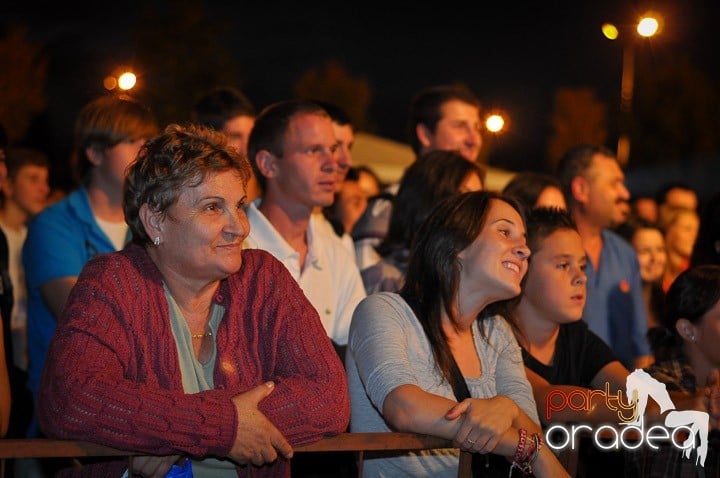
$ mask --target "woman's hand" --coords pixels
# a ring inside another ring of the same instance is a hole
[[[461,425],[453,439],[455,445],[464,451],[470,451],[484,453],[488,453],[493,451],[506,431],[512,426],[519,413],[519,408],[512,399],[499,395],[492,398],[486,399],[469,398],[464,400],[451,408],[445,415],[446,420],[462,419]]]
[[[178,455],[174,455],[170,456],[134,456],[132,460],[132,466],[133,470],[132,477],[155,478],[161,478],[165,476],[172,466],[172,465],[177,463],[181,457]]]
[[[267,382],[244,393],[234,396],[232,400],[236,408],[238,420],[238,428],[234,444],[229,454],[229,458],[242,465],[250,463],[257,466],[272,462],[278,458],[278,454],[288,459],[292,458],[293,450],[282,434],[258,408],[258,404],[274,390],[274,383]]]

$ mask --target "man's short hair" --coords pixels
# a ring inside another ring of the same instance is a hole
[[[411,101],[409,116],[408,133],[410,145],[415,153],[419,156],[422,146],[416,132],[416,127],[421,124],[428,128],[431,132],[435,132],[437,125],[441,118],[441,107],[446,103],[453,100],[457,100],[475,106],[480,110],[481,106],[479,98],[468,88],[462,85],[456,85],[440,85],[424,89],[418,92]]]

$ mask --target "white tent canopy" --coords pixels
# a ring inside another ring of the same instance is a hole
[[[373,169],[384,183],[388,184],[398,182],[407,166],[415,160],[415,155],[409,145],[363,132],[356,132],[354,145],[352,152],[354,165],[366,165]],[[514,172],[486,166],[487,172],[486,176],[485,187],[490,190],[501,190],[514,175]]]

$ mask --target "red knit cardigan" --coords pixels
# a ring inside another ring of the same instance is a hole
[[[283,264],[263,250],[244,250],[241,270],[221,282],[213,299],[226,309],[216,336],[217,354],[214,376],[215,389],[195,394],[184,394],[175,341],[172,334],[161,274],[144,249],[132,243],[121,252],[99,255],[87,263],[69,297],[48,352],[37,403],[38,417],[43,431],[50,437],[91,441],[112,447],[158,455],[182,454],[197,458],[208,456],[226,457],[233,444],[239,423],[231,397],[272,379],[277,385],[271,394],[260,403],[260,409],[294,446],[346,430],[349,420],[349,401],[344,370],[316,312]],[[120,476],[128,463],[124,461],[99,469],[87,465],[82,473],[86,476]],[[289,476],[289,464],[280,458],[274,465],[253,469],[253,476]]]

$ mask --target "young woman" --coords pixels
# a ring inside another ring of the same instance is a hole
[[[421,224],[429,215],[434,206],[447,197],[460,193],[475,191],[483,189],[483,172],[477,164],[470,162],[457,151],[436,150],[428,153],[420,157],[407,168],[400,182],[398,192],[394,200],[387,234],[377,248],[381,261],[360,271],[367,294],[381,291],[396,292],[402,287],[407,266],[410,247]]]
[[[710,429],[708,439],[709,445],[703,468],[704,476],[720,476],[720,430],[718,421],[720,417],[720,386],[717,381],[720,362],[720,267],[716,265],[692,266],[680,273],[668,290],[666,297],[666,314],[661,329],[664,333],[654,334],[651,343],[656,363],[646,371],[657,380],[664,383],[670,393],[702,397],[692,409],[708,412]],[[628,471],[634,474],[627,476],[671,476],[675,477],[696,476],[697,467],[694,454],[684,458],[681,450],[669,445],[654,451],[644,449],[637,453],[628,454]],[[674,400],[676,406],[679,400]]]
[[[507,323],[501,317],[480,315],[488,305],[518,295],[530,252],[525,242],[525,229],[523,219],[515,203],[492,192],[479,191],[454,195],[442,201],[430,214],[418,231],[409,259],[405,284],[399,293],[381,292],[370,295],[360,303],[353,316],[346,365],[351,396],[351,432],[401,431],[422,433],[450,439],[463,451],[499,455],[508,459],[488,460],[492,470],[507,477],[510,460],[522,466],[530,462],[536,476],[568,476],[551,451],[540,443],[541,432],[531,388],[523,369],[519,348]],[[457,477],[458,449],[436,449],[387,457],[364,459],[364,476]],[[463,398],[463,385],[469,398]]]
[[[660,324],[664,306],[664,292],[662,288],[662,282],[667,263],[667,254],[663,232],[658,226],[638,217],[631,217],[615,230],[630,243],[637,253],[643,289],[643,298],[646,306],[648,318],[648,331],[656,327]]]

